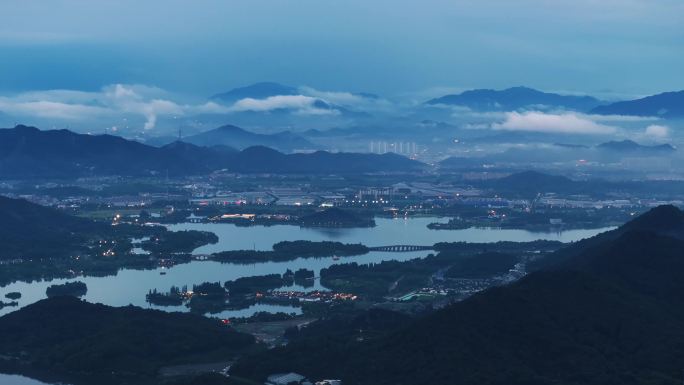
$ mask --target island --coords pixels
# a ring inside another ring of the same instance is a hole
[[[155,289],[150,290],[146,296],[146,301],[151,304],[158,306],[179,306],[183,304],[185,300],[189,298],[189,293],[186,286],[179,288],[173,285],[168,292],[159,292]]]
[[[15,301],[7,302],[0,301],[0,309],[1,309],[5,307],[14,307],[18,306],[18,302]]]
[[[302,286],[306,288],[314,286],[315,274],[313,270],[302,268],[294,272],[294,283],[298,285]]]
[[[227,263],[257,263],[269,261],[280,262],[293,260],[299,258],[324,257],[331,256],[350,256],[366,254],[370,251],[369,248],[361,244],[344,244],[339,242],[325,241],[318,242],[299,240],[297,241],[285,241],[274,244],[271,251],[245,250],[239,250],[225,251],[213,254],[211,258],[216,261]]]
[[[467,229],[471,227],[469,223],[461,219],[453,218],[446,223],[433,222],[427,225],[428,228],[434,230],[458,230]]]
[[[178,231],[174,232],[168,231],[162,232],[157,235],[146,240],[141,243],[141,248],[154,254],[189,253],[201,246],[208,244],[214,244],[218,242],[218,238],[215,233],[204,231],[189,230],[185,231]]]
[[[52,297],[61,296],[68,296],[79,297],[83,296],[87,294],[87,286],[84,282],[78,281],[69,282],[62,284],[53,285],[49,286],[46,290],[46,294],[48,298]]]

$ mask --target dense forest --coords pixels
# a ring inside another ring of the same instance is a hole
[[[160,367],[169,365],[228,360],[244,350],[254,346],[253,336],[238,333],[215,320],[192,314],[176,313],[140,309],[132,306],[119,308],[87,303],[73,297],[59,296],[35,303],[0,318],[0,355],[4,356],[3,365],[7,370],[23,372],[48,371],[61,376],[61,380],[73,383],[106,383],[108,379],[114,378],[120,383],[142,384],[151,383]]]
[[[274,244],[271,251],[249,250],[235,250],[218,252],[212,255],[212,259],[220,262],[231,263],[256,263],[270,261],[274,261],[279,262],[293,260],[297,258],[325,257],[334,255],[341,256],[349,256],[366,254],[370,250],[366,246],[359,244],[344,244],[339,242],[325,241],[316,242],[300,240],[298,241],[284,241]]]

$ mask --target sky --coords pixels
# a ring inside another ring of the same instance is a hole
[[[199,132],[220,124],[234,124],[259,132],[332,128],[368,124],[367,115],[384,125],[410,115],[415,120],[442,119],[451,124],[489,129],[574,134],[617,135],[625,125],[636,125],[643,137],[666,141],[675,128],[656,120],[640,121],[622,117],[607,122],[602,116],[544,109],[480,115],[460,109],[414,113],[429,99],[474,88],[501,89],[521,85],[564,94],[589,94],[607,101],[630,99],[684,88],[684,1],[678,0],[259,0],[1,0],[0,9],[0,128],[22,123],[44,128],[68,128],[80,132],[162,136],[179,131]],[[277,95],[261,100],[247,98],[233,103],[218,103],[209,96],[265,80],[297,88],[299,95]],[[320,108],[319,99],[332,107]],[[375,99],[358,93],[380,95]]]
[[[372,92],[391,97],[429,97],[444,91],[526,85],[550,91],[592,94],[609,98],[639,96],[670,90],[684,89],[684,2],[677,0],[576,0],[569,2],[550,0],[371,0],[280,0],[182,1],[178,0],[118,1],[62,0],[43,1],[3,0],[0,4],[0,94],[59,89],[95,92],[113,84],[134,84],[155,87],[197,99],[262,80],[326,90]]]

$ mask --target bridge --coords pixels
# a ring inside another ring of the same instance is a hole
[[[386,246],[370,247],[369,249],[370,251],[391,252],[407,252],[416,251],[433,250],[433,246],[409,245],[389,245],[391,246]]]

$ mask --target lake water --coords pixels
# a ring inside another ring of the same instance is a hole
[[[591,236],[608,229],[570,230],[559,232],[532,232],[525,230],[477,228],[458,230],[429,230],[426,225],[433,222],[447,222],[447,218],[417,217],[405,219],[376,218],[376,226],[372,228],[305,228],[290,225],[238,227],[231,224],[209,223],[186,223],[168,226],[170,230],[201,230],[214,232],[219,238],[219,243],[201,247],[194,252],[201,254],[207,254],[225,250],[246,249],[269,250],[274,243],[287,240],[336,241],[344,243],[361,243],[368,246],[382,246],[399,244],[432,245],[438,242],[455,242],[459,241],[476,242],[515,241],[523,242],[541,239],[571,242]]]
[[[194,251],[197,255],[226,250],[247,249],[269,250],[274,243],[285,240],[337,241],[345,243],[360,243],[370,246],[381,246],[399,244],[430,245],[439,242],[467,241],[472,242],[525,241],[544,239],[571,242],[597,234],[610,228],[543,233],[518,230],[484,229],[448,230],[428,230],[426,225],[437,220],[432,218],[390,219],[378,218],[376,227],[360,229],[316,229],[282,225],[267,227],[240,227],[230,224],[181,224],[169,226],[171,230],[203,230],[215,232],[219,238],[218,244],[203,246]],[[77,278],[88,285],[88,293],[83,298],[89,301],[115,306],[125,306],[130,304],[146,308],[156,308],[169,311],[187,311],[186,307],[156,307],[145,303],[145,295],[151,289],[166,291],[172,286],[194,285],[204,282],[223,282],[246,276],[262,275],[275,273],[282,274],[288,269],[295,270],[302,268],[313,269],[318,277],[320,270],[333,264],[350,262],[367,263],[376,263],[387,260],[406,260],[427,256],[428,250],[403,253],[371,252],[364,255],[341,258],[335,262],[332,257],[300,259],[284,262],[269,262],[247,265],[226,264],[210,261],[197,261],[172,267],[149,270],[122,270],[115,276]],[[22,293],[22,298],[17,301],[20,307],[45,298],[45,290],[48,286],[74,280],[56,279],[51,281],[28,282],[17,282],[0,288],[0,299],[8,292],[15,291]],[[298,308],[288,306],[256,305],[246,309],[225,312],[215,315],[224,318],[248,316],[258,311],[279,312],[300,312]],[[0,315],[16,310],[17,306],[0,309]],[[317,279],[314,286],[306,290],[323,289]]]
[[[18,375],[14,375],[2,374],[0,372],[0,384],[5,385],[48,385],[46,383],[26,377]]]

